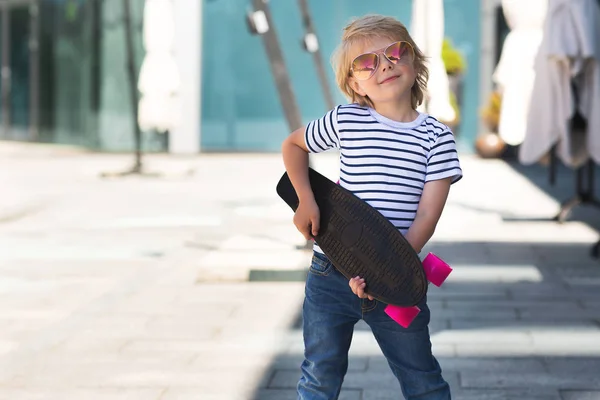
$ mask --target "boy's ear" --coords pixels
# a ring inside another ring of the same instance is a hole
[[[366,93],[360,86],[358,82],[355,78],[351,76],[349,79],[349,83],[351,88],[358,94],[364,97],[366,97]]]

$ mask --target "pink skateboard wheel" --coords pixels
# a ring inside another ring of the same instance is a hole
[[[422,263],[424,268],[427,279],[436,286],[440,287],[447,278],[452,271],[451,267],[441,259],[434,254],[430,252],[425,258]]]
[[[388,305],[384,311],[395,321],[400,325],[406,329],[412,322],[419,313],[420,311],[419,307],[415,306],[411,307],[401,307],[393,305]]]

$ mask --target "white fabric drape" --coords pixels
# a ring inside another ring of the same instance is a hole
[[[522,163],[529,164],[539,161],[556,143],[558,157],[567,165],[573,167],[581,166],[591,157],[596,163],[600,163],[600,9],[596,0],[549,0],[547,17],[544,28],[544,36],[535,63],[536,75],[527,123],[527,132],[520,149],[519,158]],[[575,113],[575,100],[572,89],[572,81],[577,88],[580,100],[578,108],[579,113],[587,120],[587,129],[583,132],[571,130],[571,120]]]
[[[502,105],[500,113],[498,131],[501,138],[509,145],[518,145],[522,143],[525,137],[529,107],[535,76],[534,61],[542,40],[544,23],[548,4],[548,0],[502,0],[502,9],[508,25],[511,30],[504,41],[499,62],[494,73],[493,78],[502,94]]]
[[[180,122],[180,105],[179,90],[180,84],[179,73],[173,53],[174,41],[174,16],[172,0],[146,0],[144,8],[143,31],[143,40],[146,53],[141,66],[138,85],[141,95],[138,119],[141,129],[146,130],[154,129],[160,132],[171,130]]]
[[[427,88],[427,110],[423,106],[419,107],[419,111],[425,111],[431,115],[443,121],[452,121],[457,117],[450,103],[449,90],[449,82],[441,55],[444,33],[444,13],[443,0],[412,0],[411,35],[419,48],[429,59],[429,80]]]

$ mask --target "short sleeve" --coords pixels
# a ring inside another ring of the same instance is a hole
[[[447,130],[439,134],[435,140],[430,150],[428,158],[427,167],[426,182],[453,177],[452,183],[459,181],[463,175],[459,160],[454,137],[451,131]]]
[[[307,124],[305,132],[305,143],[310,153],[318,153],[330,150],[335,148],[340,149],[340,143],[338,129],[338,106],[327,113],[322,118],[312,121]]]

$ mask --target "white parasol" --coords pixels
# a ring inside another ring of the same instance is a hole
[[[172,0],[146,0],[144,8],[143,39],[146,52],[140,71],[138,85],[141,95],[139,106],[138,121],[142,130],[155,130],[161,133],[174,128],[180,122],[180,101],[179,94],[180,82],[179,73],[173,53],[175,28],[174,23],[174,16]]]
[[[421,106],[419,111],[425,111],[431,115],[443,121],[452,121],[457,117],[450,103],[449,82],[444,63],[441,57],[444,34],[444,13],[443,0],[413,0],[411,26],[411,35],[422,52],[428,57],[429,77],[426,99],[426,110]]]

